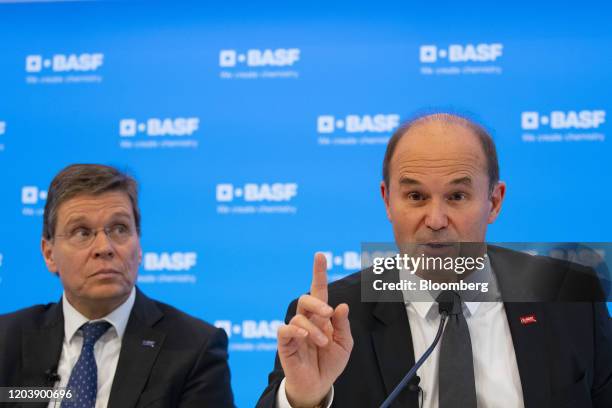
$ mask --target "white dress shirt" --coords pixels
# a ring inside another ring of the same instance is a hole
[[[472,344],[476,393],[478,408],[524,408],[522,388],[512,339],[503,302],[463,302],[463,310],[470,334]],[[423,292],[419,293],[419,301],[409,301],[415,295],[407,291],[403,293],[412,339],[415,361],[422,355],[434,340],[440,321],[435,294],[426,294],[431,297],[430,301],[423,301]],[[423,392],[423,408],[439,408],[438,385],[439,358],[440,348],[438,344],[431,355],[417,371],[420,381],[419,385]],[[464,281],[490,282],[489,290],[497,293],[497,283],[488,258],[486,257],[485,268],[467,277]],[[287,401],[283,379],[278,391],[276,401],[278,408],[293,408]],[[333,387],[322,406],[329,408],[333,400]],[[401,279],[418,280],[418,276],[401,273]]]
[[[107,407],[120,353],[122,340],[135,299],[135,288],[133,288],[127,300],[108,315],[90,322],[106,321],[112,325],[94,345],[94,356],[96,361],[98,373],[96,408],[103,408]],[[80,326],[91,321],[77,311],[68,301],[64,292],[62,303],[64,319],[64,337],[62,345],[62,350],[57,370],[60,380],[55,383],[55,387],[66,387],[70,378],[70,374],[80,355],[83,343],[83,338]],[[47,408],[60,408],[60,402],[50,402]]]

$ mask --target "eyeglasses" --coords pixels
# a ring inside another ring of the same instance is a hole
[[[128,226],[124,224],[114,224],[114,225],[102,227],[103,228],[93,229],[85,227],[78,227],[66,234],[56,234],[55,237],[65,238],[69,244],[75,247],[82,248],[89,247],[95,239],[99,231],[104,231],[105,235],[115,244],[124,244],[132,237],[133,233],[132,229]]]

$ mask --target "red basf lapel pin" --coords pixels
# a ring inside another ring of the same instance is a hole
[[[528,314],[530,315],[521,316],[520,319],[521,324],[522,324],[525,326],[537,323],[536,315],[534,314]]]

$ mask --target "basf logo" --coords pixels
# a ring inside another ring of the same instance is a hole
[[[198,148],[198,141],[194,136],[196,135],[200,125],[200,119],[197,117],[177,117],[175,118],[149,118],[142,121],[132,118],[124,118],[119,121],[120,148],[125,149],[154,149],[161,148],[165,149],[180,148]]]
[[[255,49],[250,49],[243,53],[239,53],[235,50],[220,50],[219,63],[221,67],[234,67],[242,64],[250,67],[273,66],[292,66],[300,59],[300,50],[296,48],[285,49],[281,48],[278,49],[268,49],[263,50]]]
[[[297,211],[297,207],[291,204],[298,194],[298,184],[291,182],[255,183],[248,183],[241,185],[235,185],[231,183],[222,183],[216,185],[217,214],[295,214]]]
[[[61,53],[50,55],[33,54],[25,56],[26,83],[33,85],[38,84],[84,83],[95,83],[102,82],[102,76],[98,73],[103,65],[104,61],[104,54],[99,52],[87,52],[85,53],[69,53],[65,54]]]
[[[240,321],[224,320],[218,320],[213,323],[217,327],[225,330],[229,340],[229,351],[241,351],[245,352],[264,351],[276,352],[276,338],[278,329],[285,323],[281,320],[244,320]]]
[[[423,75],[460,75],[464,74],[468,75],[483,74],[502,74],[502,68],[499,61],[503,56],[503,43],[467,43],[465,44],[451,44],[442,46],[434,44],[425,44],[420,46],[418,52],[420,65],[420,73]]]
[[[4,135],[6,132],[7,126],[5,121],[0,120],[0,137]],[[5,145],[3,139],[4,138],[0,138],[0,152],[3,152],[5,149]]]
[[[597,109],[595,110],[554,110],[549,112],[529,111],[522,112],[520,122],[523,131],[522,138],[523,142],[531,143],[534,142],[601,142],[605,141],[605,134],[602,129],[606,119],[606,110]]]
[[[149,284],[193,284],[197,283],[197,277],[194,273],[190,273],[197,265],[198,254],[193,251],[176,251],[174,252],[166,251],[160,252],[146,252],[143,256],[143,272],[138,275],[138,283]]]
[[[394,130],[400,125],[400,116],[397,114],[379,114],[349,114],[341,116],[327,114],[317,116],[316,127],[318,138],[318,144],[324,146],[331,145],[346,146],[386,144]]]
[[[36,186],[23,186],[21,190],[22,215],[27,216],[42,216],[44,212],[44,207],[47,197],[47,191]]]
[[[301,52],[299,48],[267,48],[265,49],[248,49],[244,50],[230,49],[226,49],[220,50],[218,63],[220,68],[222,69],[219,75],[221,79],[265,79],[288,78],[299,78],[299,72],[294,68],[300,62]]]
[[[358,271],[361,267],[361,259],[359,251],[321,251],[324,255],[327,262],[328,278],[330,282],[332,282],[343,278],[349,274]]]

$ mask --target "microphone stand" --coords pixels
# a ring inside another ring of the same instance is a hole
[[[411,369],[394,389],[380,406],[380,408],[388,408],[394,401],[400,393],[415,375],[417,371],[431,354],[438,343],[441,337],[445,323],[449,313],[447,310],[443,310],[439,313],[441,314],[441,319],[437,333],[433,342],[429,348],[425,352]]]

